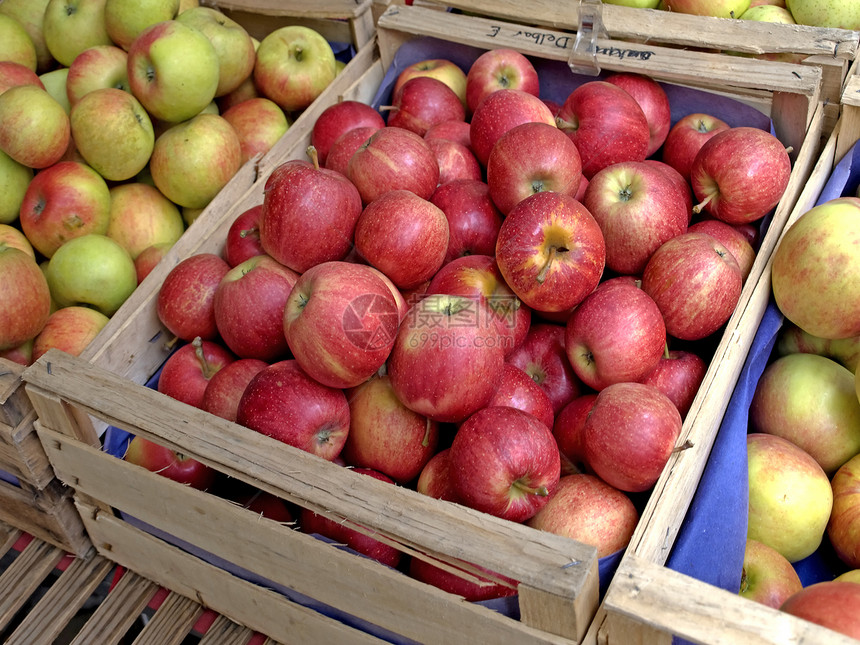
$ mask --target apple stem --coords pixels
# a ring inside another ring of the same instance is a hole
[[[207,381],[217,372],[217,368],[215,368],[207,361],[203,350],[201,337],[197,336],[192,342],[192,344],[195,349],[195,354],[201,366],[204,377]]]
[[[241,230],[240,233],[240,237],[243,238],[247,237],[249,235],[253,235],[258,233],[259,232],[259,228],[255,226],[250,228]]]
[[[548,258],[537,276],[536,280],[539,284],[543,284],[545,281],[554,259],[559,249],[554,245],[550,247]]]
[[[697,214],[701,212],[701,211],[712,199],[715,193],[711,193],[706,196],[704,200],[697,204],[692,208],[693,213]]]
[[[794,151],[794,147],[792,146],[788,146],[785,148],[786,152],[786,153],[790,154]]]
[[[424,437],[423,437],[421,445],[425,448],[429,446],[429,441],[431,429],[431,420],[428,418],[426,418],[425,431]]]
[[[315,146],[311,145],[306,150],[307,154],[311,160],[315,169],[316,170],[320,170],[318,152]]]
[[[526,485],[520,480],[516,480],[513,484],[514,487],[527,494],[534,494],[543,497],[549,496],[549,491],[545,485],[535,487]]]
[[[397,109],[395,106],[391,105],[383,105],[378,108],[379,111],[388,111],[392,110]]]
[[[664,351],[663,356],[665,359],[669,359],[670,357],[668,343],[664,343]]]
[[[695,446],[691,440],[687,439],[684,443],[680,445],[673,448],[672,452],[675,453],[685,451]]]

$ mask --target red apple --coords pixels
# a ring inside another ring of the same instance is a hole
[[[200,408],[219,417],[235,422],[239,400],[251,379],[260,371],[269,364],[265,361],[253,358],[239,358],[220,369],[211,377],[203,395]]]
[[[167,329],[178,338],[189,342],[198,336],[205,340],[211,340],[219,336],[214,311],[214,296],[218,285],[231,267],[218,255],[214,253],[198,253],[182,260],[171,269],[160,287],[157,295],[156,308],[158,318]]]
[[[692,190],[688,180],[678,170],[661,160],[652,158],[648,158],[643,162],[666,173],[677,187],[681,198],[683,201],[688,217],[688,221],[692,220],[692,214],[693,201]]]
[[[290,359],[274,363],[260,371],[248,384],[238,404],[236,422],[251,429],[330,461],[336,459],[341,452],[349,430],[349,406],[343,390],[327,387],[314,380],[303,371],[295,360]]]
[[[560,478],[560,460],[558,450],[550,429],[533,415],[511,406],[484,407],[470,416],[459,427],[450,448],[449,472],[459,500],[465,505],[492,515],[517,522],[527,521],[546,505]]]
[[[743,281],[741,270],[730,251],[708,234],[699,232],[692,232],[679,235],[667,241],[655,251],[645,268],[642,277],[642,289],[655,300],[663,316],[668,334],[682,340],[698,340],[706,337],[717,331],[731,316],[740,297]]]
[[[138,285],[142,282],[164,257],[173,245],[173,242],[160,242],[151,245],[143,249],[134,260]]]
[[[234,267],[252,257],[265,253],[260,242],[259,229],[259,220],[262,212],[263,204],[257,204],[240,213],[229,227],[224,243],[224,250],[223,257],[230,266]]]
[[[439,186],[429,200],[444,212],[449,224],[449,241],[444,263],[446,264],[458,257],[469,255],[494,255],[497,237],[503,221],[503,216],[490,198],[488,185],[481,180],[469,179],[459,179]]]
[[[529,413],[545,424],[549,428],[553,428],[554,416],[551,402],[544,390],[534,382],[528,374],[520,368],[507,363],[504,368],[502,379],[496,392],[488,403],[488,407],[495,406],[507,406],[519,409]]]
[[[465,72],[453,61],[443,58],[422,60],[407,66],[398,75],[392,89],[392,94],[396,94],[407,81],[417,77],[427,76],[441,81],[453,90],[465,108],[466,104],[466,85],[467,77]]]
[[[504,356],[496,328],[482,317],[474,299],[460,296],[431,293],[414,304],[400,326],[388,363],[388,371],[396,396],[410,409],[437,421],[458,423],[487,404],[497,387],[503,374]]]
[[[51,313],[51,295],[46,278],[38,263],[26,252],[8,245],[0,244],[0,350],[9,350],[35,338],[44,327]]]
[[[788,598],[781,606],[780,610],[856,639],[860,639],[860,583],[847,581],[825,581],[808,585]]]
[[[676,405],[683,419],[687,414],[697,393],[706,373],[707,365],[702,357],[692,351],[686,350],[675,349],[666,351],[655,368],[639,381],[654,386],[662,392]]]
[[[368,104],[354,100],[341,100],[324,109],[316,119],[312,127],[311,138],[311,143],[317,151],[320,164],[328,168],[326,161],[330,150],[335,141],[348,131],[361,127],[370,127],[377,129],[385,126],[385,120],[379,112]]]
[[[711,235],[731,252],[740,267],[744,282],[750,273],[756,257],[756,252],[746,235],[736,227],[716,219],[706,218],[692,224],[688,227],[688,232],[704,232]]]
[[[461,597],[468,602],[476,602],[509,596],[517,594],[517,582],[511,579],[493,575],[493,579],[482,577],[471,572],[464,571],[462,575],[440,567],[414,555],[409,562],[409,576],[443,590],[448,593]],[[470,566],[481,571],[483,569],[475,565]],[[488,575],[492,573],[484,569]]]
[[[625,276],[611,279],[602,283],[577,306],[566,323],[565,345],[566,353],[575,373],[584,384],[598,391],[614,383],[640,380],[658,365],[666,346],[666,327],[657,304],[633,279]]]
[[[854,569],[860,569],[860,453],[841,466],[831,480],[831,485],[833,492],[833,505],[829,522],[827,528],[827,534],[838,556],[845,564]]]
[[[703,113],[692,113],[681,117],[670,129],[663,146],[661,157],[662,161],[674,168],[688,181],[695,156],[706,141],[718,133],[731,127],[728,123],[712,115]]]
[[[354,153],[347,164],[347,176],[359,191],[364,204],[368,204],[385,192],[401,189],[411,191],[423,199],[429,199],[438,184],[439,168],[435,155],[425,140],[420,136],[406,129],[387,126],[373,133]]]
[[[283,162],[275,168],[266,180],[262,211],[259,218],[259,234],[262,248],[277,261],[300,273],[322,262],[344,259],[351,248],[356,224],[362,209],[361,198],[356,187],[339,172],[319,167],[315,150],[311,146],[308,150],[311,162],[296,159]]]
[[[128,462],[139,466],[180,483],[186,484],[198,490],[206,490],[214,484],[216,471],[209,466],[137,435],[132,438],[123,459]]]
[[[271,493],[257,489],[247,492],[243,491],[235,495],[229,495],[228,498],[239,504],[243,507],[265,518],[284,524],[293,524],[295,521],[292,513],[286,502],[282,498],[278,497]]]
[[[538,97],[523,90],[515,89],[500,89],[487,96],[475,110],[471,118],[470,139],[471,147],[482,166],[486,166],[493,147],[500,137],[515,126],[530,122],[541,122],[555,126],[555,120],[549,109]]]
[[[234,128],[239,138],[241,153],[241,160],[243,164],[254,157],[264,155],[270,151],[280,138],[284,135],[291,125],[290,120],[281,108],[273,101],[264,97],[254,97],[238,103],[220,114]]]
[[[595,474],[609,484],[625,492],[641,492],[650,489],[658,479],[671,455],[681,430],[681,416],[674,404],[654,386],[638,383],[627,382],[610,385],[599,393],[583,429],[583,442],[586,461]]]
[[[582,160],[582,172],[589,180],[600,170],[614,163],[622,161],[641,161],[646,158],[650,139],[650,133],[647,118],[637,101],[625,90],[614,84],[599,80],[585,82],[571,92],[565,100],[556,118],[557,126],[568,135],[577,146]]]
[[[35,361],[51,348],[58,348],[71,355],[78,356],[93,340],[110,319],[98,310],[87,307],[73,305],[57,309],[49,317],[39,334],[35,336],[32,353],[32,360]]]
[[[551,192],[541,192],[522,200],[508,215],[501,226],[496,247],[496,258],[501,272],[509,286],[525,304],[541,312],[562,312],[570,310],[582,301],[597,285],[603,273],[606,251],[604,237],[596,220],[581,203],[567,195]]]
[[[386,283],[366,265],[343,262],[326,262],[310,268],[298,278],[287,300],[283,313],[283,331],[295,360],[308,375],[326,386],[338,388],[354,387],[372,377],[386,361],[392,348],[400,319],[398,304]]]
[[[523,91],[538,97],[540,88],[540,81],[535,67],[527,57],[518,51],[508,48],[499,48],[484,52],[475,59],[470,66],[466,78],[466,100],[469,111],[473,113],[485,97],[499,89],[511,89]]]
[[[470,130],[471,126],[468,121],[460,120],[449,120],[431,126],[424,135],[424,139],[429,142],[434,139],[443,139],[453,141],[462,145],[471,150]]]
[[[218,342],[197,339],[179,348],[166,359],[162,367],[157,386],[159,392],[200,409],[204,393],[212,377],[221,369],[236,360],[236,356]]]
[[[791,171],[791,161],[785,146],[770,132],[754,127],[738,126],[718,133],[702,145],[692,164],[690,179],[695,197],[699,202],[693,209],[695,213],[703,211],[720,220],[732,224],[747,224],[761,219],[776,206],[786,189]]]
[[[224,276],[215,291],[213,306],[216,324],[220,336],[226,346],[240,358],[254,358],[269,362],[286,358],[289,350],[283,327],[284,310],[292,289],[299,278],[299,274],[283,265],[266,254],[254,256],[232,268]]]
[[[441,267],[446,256],[449,240],[448,222],[444,212],[430,201],[408,190],[396,189],[380,195],[368,204],[361,213],[355,228],[355,247],[360,256],[370,264],[380,270],[400,289],[410,289],[430,279]]]
[[[371,379],[347,392],[350,409],[350,430],[341,456],[348,465],[373,469],[382,472],[399,484],[406,484],[415,480],[431,457],[435,454],[439,440],[439,428],[437,423],[407,408],[397,399],[387,375],[382,375]]]
[[[506,357],[506,361],[524,370],[548,395],[553,405],[553,409],[556,414],[568,403],[581,394],[582,385],[572,368],[565,352],[565,327],[559,324],[544,322],[539,322],[531,325],[522,344]]]
[[[627,546],[639,520],[638,511],[628,496],[595,476],[587,474],[573,474],[562,477],[546,505],[526,523],[533,528],[565,536],[596,547],[599,559],[614,554]]]
[[[803,588],[802,582],[792,564],[780,553],[775,549],[757,540],[747,538],[744,555],[739,595],[750,600],[778,609],[792,595]]]
[[[438,181],[440,186],[455,180],[466,179],[483,181],[483,170],[471,150],[459,143],[441,138],[425,139],[436,157],[440,172]]]
[[[576,196],[582,175],[580,155],[575,144],[557,127],[540,122],[522,123],[512,128],[499,138],[493,147],[487,162],[487,182],[491,199],[505,216],[523,199],[538,192],[551,191]]]
[[[29,366],[33,360],[33,349],[34,341],[31,339],[19,345],[6,350],[0,350],[0,358],[25,366]]]
[[[387,106],[387,126],[405,128],[423,137],[429,128],[433,125],[451,120],[465,120],[465,109],[458,96],[446,83],[429,76],[417,76],[406,81],[393,94],[392,106]]]
[[[421,471],[416,482],[416,490],[420,493],[438,499],[450,501],[457,501],[457,494],[453,487],[449,472],[449,462],[450,448],[445,448],[435,453],[427,462]]]
[[[606,267],[619,274],[639,275],[654,252],[662,243],[686,231],[689,219],[689,212],[680,196],[676,185],[667,174],[643,161],[628,161],[611,164],[593,175],[583,197],[583,204],[598,222],[606,243]]]
[[[648,122],[650,137],[646,156],[649,157],[659,150],[666,138],[671,127],[671,108],[668,96],[660,83],[650,77],[643,74],[627,72],[609,74],[604,80],[620,87],[628,92],[635,99],[642,109]]]
[[[570,474],[586,472],[587,466],[584,453],[583,434],[585,423],[597,397],[597,393],[587,393],[576,397],[564,406],[556,415],[552,431],[557,443],[561,457],[563,474]]]

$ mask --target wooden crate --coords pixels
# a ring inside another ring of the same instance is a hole
[[[596,618],[584,642],[605,645],[636,643],[669,643],[676,637],[701,644],[743,643],[853,643],[857,641],[809,622],[745,599],[735,593],[715,587],[664,566],[674,543],[676,515],[662,511],[675,505],[678,500],[689,500],[692,494],[681,476],[666,471],[657,486],[659,493],[652,498],[647,509],[608,589]],[[786,222],[783,231],[818,202],[834,168],[860,139],[856,121],[860,104],[856,96],[857,81],[853,74],[848,80],[842,116],[828,139],[804,188]],[[770,274],[771,258],[748,301],[745,321],[737,328],[725,358],[734,365],[742,363],[768,307],[773,311]],[[692,432],[698,432],[699,422],[693,424]]]

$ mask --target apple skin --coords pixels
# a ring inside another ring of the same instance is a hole
[[[263,254],[252,257],[231,269],[223,276],[214,293],[213,308],[218,333],[226,346],[240,358],[253,358],[271,362],[287,357],[289,350],[283,327],[284,309],[293,287],[299,278],[299,274],[279,263],[268,255]]]
[[[682,340],[699,340],[713,334],[730,318],[739,300],[743,285],[741,269],[730,251],[707,233],[687,231],[663,243],[650,258],[642,274],[642,289],[655,300],[663,316],[668,334]]]
[[[147,0],[143,2],[131,0],[107,0],[103,1],[105,27],[112,41],[124,50],[128,50],[134,39],[145,29],[157,23],[174,19],[179,13],[181,0]]]
[[[106,234],[120,243],[135,260],[144,249],[159,244],[173,245],[185,232],[185,225],[179,209],[154,187],[140,182],[126,182],[110,187],[110,218]]]
[[[21,205],[19,224],[21,229],[36,250],[48,259],[67,241],[88,234],[106,234],[109,226],[110,216],[110,190],[104,178],[86,164],[74,161],[61,161],[37,173],[28,186]]]
[[[809,334],[790,321],[784,320],[777,337],[775,349],[777,355],[782,356],[793,353],[807,353],[818,354],[835,360],[855,374],[860,361],[860,335],[842,339],[827,339]]]
[[[385,126],[385,120],[379,112],[368,104],[355,100],[341,100],[324,109],[313,123],[311,134],[311,143],[317,151],[320,164],[326,167],[326,159],[331,148],[335,141],[348,131],[360,127],[371,127],[378,129]]]
[[[597,222],[583,205],[570,196],[552,192],[540,192],[524,199],[509,213],[501,226],[496,245],[496,259],[502,274],[514,293],[530,308],[543,312],[566,312],[579,304],[599,283],[605,265],[606,249],[604,238]]]
[[[494,255],[497,237],[503,221],[503,216],[489,196],[489,187],[484,181],[473,179],[458,179],[439,186],[429,200],[444,212],[449,225],[449,240],[443,266],[456,258],[469,255]]]
[[[683,200],[688,217],[688,222],[692,222],[692,208],[693,204],[692,197],[692,190],[688,180],[683,177],[676,169],[663,161],[653,158],[648,158],[643,162],[666,173],[679,190],[681,199]]]
[[[694,213],[703,211],[720,220],[732,224],[744,224],[758,221],[777,205],[786,189],[791,171],[791,161],[785,146],[772,134],[759,128],[739,126],[717,133],[703,144],[693,161],[691,168],[690,179],[694,194],[699,203],[694,208]]]
[[[355,248],[359,255],[370,264],[380,270],[400,289],[411,289],[431,279],[442,266],[447,252],[449,241],[448,221],[443,211],[430,201],[404,189],[395,189],[380,195],[366,205],[359,217],[355,227]]]
[[[687,232],[701,231],[711,235],[727,248],[731,252],[741,269],[744,282],[749,275],[756,258],[756,252],[749,240],[738,228],[716,219],[707,218],[693,223],[688,227]]]
[[[396,567],[399,563],[402,556],[401,552],[389,544],[373,538],[374,531],[366,528],[367,533],[357,530],[346,523],[314,512],[302,507],[299,516],[299,527],[302,532],[310,534],[317,534],[332,540],[387,566]],[[394,481],[384,474],[369,468],[354,468],[353,472],[395,485]]]
[[[0,350],[0,358],[27,367],[32,363],[32,353],[34,341],[31,339],[17,346],[6,350]]]
[[[435,453],[427,462],[421,471],[416,482],[416,492],[438,499],[457,502],[459,497],[453,487],[449,472],[449,464],[450,448],[445,448]]]
[[[24,65],[35,72],[38,64],[37,54],[35,45],[28,32],[18,20],[11,16],[0,12],[0,31],[2,46],[0,50],[0,57],[5,60],[10,60]]]
[[[631,382],[611,384],[599,392],[583,429],[583,444],[586,462],[596,475],[609,484],[625,492],[642,492],[651,488],[658,479],[670,457],[680,434],[682,422],[680,414],[674,404],[654,386]]]
[[[486,168],[491,151],[500,137],[515,126],[530,122],[540,122],[555,126],[556,122],[550,110],[542,100],[526,91],[517,89],[501,89],[489,95],[476,107],[470,121],[470,141],[472,150],[480,163]]]
[[[36,71],[40,74],[44,73],[53,68],[56,63],[49,51],[44,39],[44,15],[48,0],[4,0],[0,9],[0,14],[4,15],[4,28],[12,31],[9,25],[13,22],[22,27],[29,37],[36,54]],[[14,35],[9,39],[18,42],[7,45],[12,50],[19,46],[29,52],[29,47],[21,36],[20,30],[14,29]],[[10,17],[14,21],[8,21]]]
[[[359,126],[345,132],[332,143],[325,161],[325,168],[339,172],[345,176],[348,176],[348,164],[354,153],[359,150],[380,127],[376,125],[371,126]]]
[[[572,474],[562,477],[547,503],[526,523],[533,528],[568,537],[596,547],[598,558],[609,556],[626,547],[639,521],[639,515],[630,497],[595,476],[587,474]]]
[[[666,346],[666,328],[661,312],[652,298],[640,288],[635,279],[623,276],[604,281],[577,306],[567,321],[565,335],[565,350],[575,373],[584,384],[598,392],[611,384],[627,381],[640,381],[658,365]]]
[[[561,409],[580,394],[583,389],[582,384],[576,376],[567,357],[565,349],[565,326],[548,322],[538,322],[530,325],[528,332],[522,343],[506,357],[506,361],[524,370],[547,394],[552,402],[554,413],[558,414]]]
[[[552,427],[552,431],[558,445],[562,466],[562,475],[588,472],[588,467],[585,461],[583,438],[583,432],[586,420],[597,398],[597,393],[590,392],[578,396],[565,405],[557,414]]]
[[[787,228],[774,251],[771,273],[773,294],[777,306],[787,319],[808,333],[826,339],[842,339],[860,335],[860,321],[855,313],[860,305],[860,292],[856,287],[860,278],[860,266],[856,261],[855,248],[860,235],[860,226],[855,225],[860,211],[860,197],[842,197],[830,200],[809,210]]]
[[[338,457],[346,440],[349,429],[349,406],[343,390],[324,386],[307,375],[292,358],[274,363],[259,372],[249,383],[239,402],[237,410],[237,423],[332,462]]]
[[[259,238],[259,220],[262,212],[263,204],[257,204],[250,207],[238,215],[230,226],[226,235],[223,257],[232,268],[252,257],[265,253]]]
[[[172,398],[200,409],[204,393],[211,379],[219,370],[235,361],[237,357],[219,342],[197,339],[180,347],[167,358],[162,366],[157,386],[158,391]]]
[[[264,360],[251,358],[238,358],[217,371],[209,380],[200,403],[200,408],[219,417],[235,422],[239,400],[251,379],[260,371],[268,365]]]
[[[0,224],[11,224],[19,219],[20,208],[28,187],[34,176],[34,170],[16,161],[0,149]],[[493,237],[493,246],[496,241]]]
[[[546,505],[560,478],[560,460],[557,446],[549,428],[530,413],[507,406],[481,408],[465,420],[459,427],[450,447],[449,470],[453,485],[461,502],[465,505],[498,517],[516,522],[525,522]]]
[[[35,251],[29,241],[20,228],[7,224],[0,224],[0,246],[10,246],[25,252],[35,260],[37,260]]]
[[[62,105],[44,89],[34,85],[20,85],[11,88],[0,94],[0,150],[19,163],[32,169],[44,169],[61,160],[67,151],[71,138],[71,131],[69,118]]]
[[[755,539],[771,546],[793,563],[813,554],[821,543],[832,509],[833,493],[827,476],[815,460],[803,450],[784,438],[764,433],[751,432],[747,436],[747,450],[749,499],[748,538]]]
[[[302,25],[288,25],[274,30],[264,37],[257,48],[253,79],[262,95],[272,100],[288,113],[300,111],[309,106],[335,78],[337,72],[335,57],[330,44],[319,32]]]
[[[450,594],[462,597],[466,602],[477,602],[510,596],[517,594],[517,581],[508,578],[495,576],[494,580],[477,576],[478,582],[460,576],[453,572],[434,565],[413,555],[410,561],[408,573],[411,577],[441,589]],[[470,565],[479,570],[483,569],[476,565]],[[476,577],[474,573],[468,573],[472,578]]]
[[[645,114],[649,127],[650,138],[645,157],[649,157],[658,151],[663,144],[671,127],[671,107],[667,94],[661,85],[655,80],[647,75],[628,72],[619,72],[607,76],[604,80],[625,89],[639,104]]]
[[[51,313],[51,296],[45,276],[34,258],[24,251],[8,245],[0,244],[0,301],[0,351],[15,348],[32,339],[43,329]]]
[[[163,242],[154,244],[140,252],[134,261],[138,284],[139,286],[144,280],[164,257],[171,248],[173,244],[169,242]]]
[[[728,123],[712,115],[704,113],[692,113],[681,117],[670,129],[663,146],[661,160],[676,169],[685,179],[689,181],[693,162],[699,150],[706,141],[718,133],[730,128]]]
[[[590,180],[600,170],[614,163],[622,161],[641,161],[646,158],[650,139],[648,119],[636,99],[620,87],[606,81],[596,80],[584,83],[571,92],[565,100],[555,119],[557,126],[572,139],[580,153],[582,161],[582,173]]]
[[[373,376],[385,362],[392,350],[400,319],[397,302],[387,284],[366,265],[338,261],[317,264],[300,275],[288,296],[282,315],[283,332],[293,357],[307,374],[324,385],[337,388],[355,387]]]
[[[580,154],[575,144],[557,127],[540,122],[530,122],[518,125],[505,132],[495,143],[487,161],[487,181],[490,197],[503,215],[507,215],[520,201],[537,192],[552,191],[575,197],[582,177]]]
[[[445,139],[459,143],[471,150],[471,143],[470,132],[471,126],[468,121],[458,120],[450,120],[431,126],[427,131],[424,136],[425,141],[430,141],[436,138]]]
[[[439,166],[440,174],[438,182],[440,186],[458,179],[464,179],[483,180],[484,172],[476,158],[469,148],[457,142],[439,138],[425,139],[433,152]]]
[[[803,588],[802,582],[791,563],[775,549],[757,540],[747,539],[745,549],[739,595],[750,600],[779,609],[786,599]]]
[[[664,5],[666,10],[687,14],[724,18],[738,18],[750,7],[750,0],[723,0],[719,2],[715,2],[712,0],[663,0]]]
[[[239,139],[242,153],[241,158],[243,164],[252,158],[259,155],[265,155],[289,129],[290,123],[286,115],[278,105],[272,101],[263,97],[256,97],[240,102],[220,114],[235,129]]]
[[[198,114],[213,101],[218,86],[220,69],[217,53],[208,38],[199,30],[175,20],[166,20],[147,27],[135,37],[129,46],[127,64],[130,90],[153,118],[170,123],[177,123],[190,119]]]
[[[484,98],[498,89],[514,89],[538,96],[540,88],[540,81],[536,70],[530,60],[520,52],[509,48],[499,48],[484,52],[473,61],[466,76],[466,101],[469,112],[473,114]]]
[[[457,95],[445,82],[429,76],[418,76],[406,81],[393,94],[392,104],[386,107],[387,114],[386,125],[405,128],[423,137],[431,126],[450,120],[466,120],[465,108]]]
[[[76,56],[68,69],[65,87],[67,99],[71,107],[75,105],[84,95],[96,89],[111,88],[123,90],[130,92],[127,64],[127,52],[116,45],[102,45],[88,48]]]
[[[472,298],[443,294],[428,294],[412,305],[405,319],[401,322],[388,362],[388,373],[396,395],[407,407],[436,421],[458,423],[488,403],[503,376],[504,353],[495,327],[479,315],[475,302]]]
[[[357,188],[365,205],[369,204],[382,194],[391,190],[410,190],[423,199],[428,200],[438,185],[439,167],[434,153],[425,140],[413,132],[401,128],[386,126],[374,132],[355,152],[350,159],[347,166],[347,177]]]
[[[860,583],[848,581],[825,581],[809,585],[791,596],[781,605],[780,610],[856,639],[860,639]]]
[[[853,569],[860,569],[860,452],[839,468],[831,480],[831,485],[833,492],[833,506],[827,528],[827,535],[837,554],[844,563]]]
[[[212,253],[198,253],[182,260],[169,271],[159,289],[156,301],[156,311],[160,321],[177,338],[190,342],[198,336],[205,340],[214,340],[219,336],[214,313],[214,297],[218,284],[231,268],[219,255]]]
[[[188,485],[199,490],[208,490],[215,482],[217,471],[199,461],[180,454],[170,449],[136,435],[131,439],[123,459],[128,462],[139,466],[177,482]]]
[[[383,374],[370,379],[358,386],[347,391],[350,409],[350,429],[341,456],[348,466],[370,468],[383,473],[399,484],[408,484],[416,480],[429,460],[436,452],[439,442],[439,424],[407,408],[397,399],[387,375]]]
[[[676,349],[666,351],[655,368],[639,381],[655,386],[668,397],[676,406],[683,419],[686,418],[703,380],[707,369],[707,365],[704,359],[694,351]]]
[[[853,3],[843,3],[832,0],[817,1],[811,2],[807,0],[785,0],[785,4],[798,24],[819,27],[829,27],[853,30],[860,30],[860,8]]]
[[[832,476],[840,466],[860,452],[860,404],[855,389],[855,378],[851,371],[831,359],[814,354],[796,353],[778,358],[767,365],[759,379],[750,406],[750,430],[777,435],[789,440],[804,450],[816,460],[828,476]]]
[[[107,323],[109,318],[97,310],[88,307],[78,306],[69,306],[58,309],[51,314],[45,325],[34,340],[32,360],[35,361],[51,348],[58,348],[71,355],[78,356],[90,343]]]
[[[274,259],[297,272],[301,273],[322,262],[342,260],[353,246],[356,225],[362,212],[361,196],[355,186],[341,174],[318,166],[314,150],[310,148],[311,161],[295,159],[280,163],[266,179],[262,208],[258,224],[261,247]]]
[[[687,230],[690,214],[685,201],[679,197],[678,187],[665,172],[644,161],[622,161],[607,166],[593,175],[583,196],[582,202],[601,227],[606,246],[606,267],[619,274],[640,275],[651,256],[663,243]]]
[[[412,78],[424,76],[433,78],[443,82],[456,94],[465,108],[466,104],[466,93],[467,75],[457,64],[450,60],[444,58],[421,60],[404,68],[398,75],[392,89],[392,95],[396,95],[402,85]]]
[[[45,44],[53,57],[60,65],[68,67],[81,52],[93,46],[112,45],[111,39],[106,29],[104,17],[105,0],[72,0],[65,2],[49,2],[46,6],[42,21],[42,30]]]
[[[47,89],[40,77],[35,71],[23,64],[14,61],[2,60],[0,63],[0,95],[6,90],[14,86],[26,84],[34,85],[43,89]]]
[[[519,409],[534,416],[550,429],[553,427],[554,419],[552,404],[547,394],[519,367],[506,363],[504,367],[504,372],[498,388],[488,403],[486,407],[501,406],[507,406]]]

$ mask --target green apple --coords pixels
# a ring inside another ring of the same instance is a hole
[[[171,127],[157,138],[149,165],[155,185],[165,196],[179,206],[191,208],[204,208],[229,181],[241,167],[241,143],[235,130],[223,117],[210,114],[200,114],[189,120]]]
[[[18,62],[0,60],[0,94],[12,87],[26,84],[30,84],[44,89],[44,85],[41,79],[34,71]]]
[[[196,28],[206,35],[214,47],[218,57],[220,69],[216,96],[221,96],[233,90],[252,75],[256,58],[255,48],[251,37],[244,27],[218,10],[210,7],[200,6],[188,9],[177,16],[177,21]]]
[[[821,544],[832,509],[833,496],[829,479],[816,461],[798,446],[781,437],[763,433],[749,433],[747,438],[748,485],[749,491],[748,539],[754,539],[773,547],[792,563],[811,555]]]
[[[10,60],[24,65],[35,72],[37,68],[37,53],[32,38],[17,19],[0,12],[0,60]]]
[[[809,353],[816,354],[830,358],[838,362],[853,373],[857,371],[857,367],[860,362],[860,335],[842,339],[827,339],[815,336],[806,332],[789,321],[785,321],[778,334],[775,347],[776,354],[780,356],[795,353]]]
[[[134,262],[129,254],[119,243],[105,235],[89,234],[69,240],[61,246],[47,264],[46,275],[51,294],[59,307],[82,305],[92,307],[109,317],[113,315],[137,287],[137,278]]]
[[[786,0],[786,6],[791,12],[795,20],[799,24],[820,27],[829,27],[846,29],[855,31],[860,30],[860,4],[854,0]]]
[[[69,306],[58,309],[51,314],[41,332],[35,337],[33,347],[32,360],[35,361],[51,348],[56,348],[76,357],[90,344],[109,321],[108,317],[95,309],[84,306]]]
[[[219,80],[219,63],[217,53],[208,38],[198,30],[175,20],[168,20],[148,27],[133,41],[128,50],[128,72],[131,91],[153,118],[172,123],[184,121],[198,114],[214,99]]]
[[[111,88],[130,91],[127,67],[127,53],[122,49],[113,45],[103,45],[89,48],[78,55],[68,69],[67,92],[68,101],[72,106],[86,94],[94,89]]]
[[[36,256],[35,251],[27,238],[19,228],[6,224],[0,224],[0,246],[10,246],[16,248],[25,252],[29,255],[36,261]]]
[[[841,574],[835,578],[835,580],[844,581],[848,581],[860,583],[860,569],[852,569]]]
[[[860,568],[860,452],[841,467],[832,478],[831,483],[833,494],[833,507],[827,529],[827,534],[836,553],[845,564],[853,569]]]
[[[2,358],[24,366],[28,366],[32,363],[33,339],[31,339],[18,346],[5,350],[0,350],[0,358]]]
[[[89,165],[106,179],[112,181],[123,181],[132,178],[146,166],[152,153],[155,140],[153,126],[147,112],[131,93],[116,88],[102,88],[87,93],[72,107],[70,118],[72,136],[79,152]]]
[[[61,67],[47,72],[42,73],[39,77],[45,89],[63,108],[67,115],[70,113],[71,106],[67,92],[67,80],[69,71],[69,67]]]
[[[816,354],[794,353],[776,359],[766,367],[758,381],[750,407],[750,424],[753,431],[778,435],[794,443],[814,458],[829,477],[852,456],[860,452],[860,402],[855,390],[855,376],[850,370],[833,360]]]
[[[18,219],[20,207],[27,188],[34,175],[32,168],[17,162],[0,149],[0,224],[10,224]]]
[[[663,0],[663,5],[666,10],[695,15],[725,18],[738,18],[750,7],[750,0]]]
[[[770,546],[756,540],[749,539],[746,541],[739,595],[750,600],[778,609],[788,597],[802,588],[802,583],[792,564],[781,554]]]
[[[45,168],[57,162],[66,154],[70,141],[70,120],[62,105],[44,89],[33,85],[21,85],[9,89],[0,95],[0,149],[21,164],[36,169]]]
[[[56,62],[48,49],[44,39],[43,26],[45,10],[49,0],[3,0],[0,4],[0,13],[16,19],[24,28],[30,37],[35,49],[37,57],[37,72],[43,72],[48,71],[54,67]]]
[[[46,44],[53,57],[61,64],[68,67],[79,53],[90,47],[101,45],[110,45],[112,42],[105,28],[104,12],[105,0],[50,0],[46,8],[44,16],[43,31]]]
[[[135,260],[148,247],[159,244],[167,244],[171,245],[179,239],[185,230],[185,225],[179,208],[154,187],[142,183],[130,182],[113,186],[110,190],[111,200],[110,220],[106,234],[121,244]]]
[[[47,282],[39,266],[32,257],[20,249],[6,245],[0,245],[0,351],[15,348],[34,338],[44,326],[51,312],[51,300]]]
[[[261,93],[276,103],[287,112],[301,111],[310,105],[336,77],[336,60],[330,44],[321,34],[310,28],[299,25],[291,25],[276,29],[264,37],[259,44],[253,77]]]
[[[289,128],[290,122],[283,110],[274,102],[263,97],[249,99],[233,106],[224,112],[222,116],[234,127],[240,139],[243,163],[255,156],[266,154],[272,147],[286,132]]]
[[[133,40],[145,29],[157,23],[174,19],[178,14],[180,7],[180,0],[107,0],[104,4],[104,14],[106,29],[114,44],[128,51]]]

